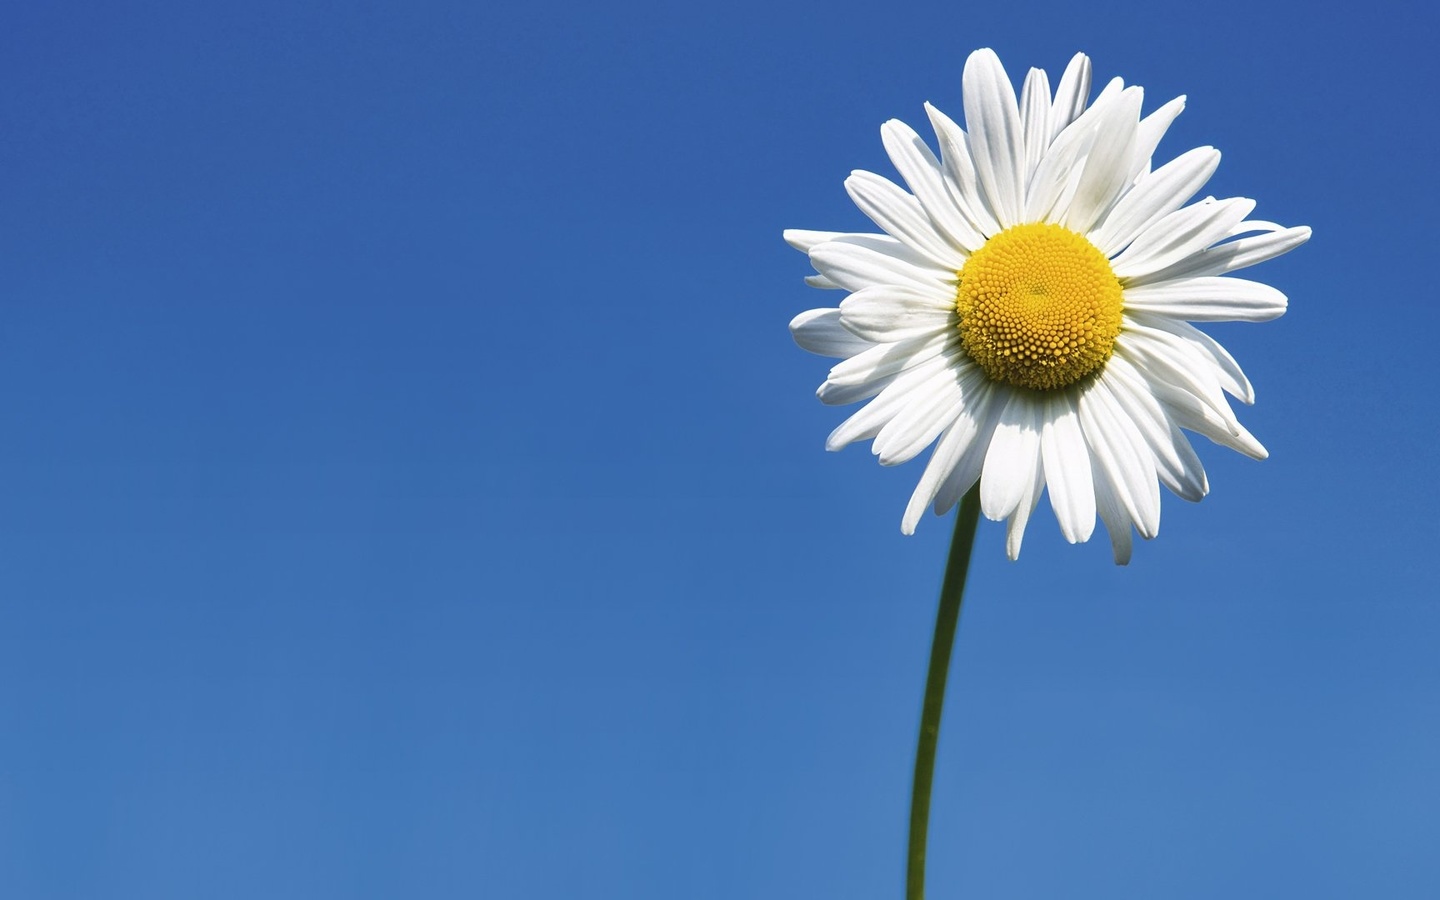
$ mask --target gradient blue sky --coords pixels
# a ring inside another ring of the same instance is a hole
[[[853,167],[888,173],[877,130],[891,116],[922,125],[925,99],[957,115],[964,56],[992,45],[1015,76],[1089,52],[1098,74],[1146,86],[1148,109],[1182,92],[1190,99],[1159,155],[1213,143],[1226,154],[1210,191],[1258,198],[1258,217],[1315,227],[1311,244],[1256,271],[1291,295],[1291,313],[1274,324],[1213,328],[1246,367],[1260,399],[1242,418],[1273,452],[1264,464],[1198,441],[1214,492],[1196,507],[1166,496],[1162,534],[1116,570],[1104,539],[1069,547],[1047,511],[1034,521],[1019,563],[1005,561],[1000,526],[982,524],[940,751],[932,841],[934,898],[1432,898],[1440,894],[1440,594],[1436,588],[1435,216],[1435,19],[1393,3],[684,4],[158,3],[9,4],[0,22],[0,894],[7,898],[898,898],[911,758],[948,520],[927,519],[910,539],[897,526],[919,466],[882,470],[864,448],[826,455],[822,439],[844,414],[813,399],[827,363],[792,346],[785,323],[829,298],[802,286],[806,262],[779,240],[782,227],[861,228],[840,183]]]

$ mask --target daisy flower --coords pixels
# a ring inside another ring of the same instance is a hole
[[[1141,117],[1143,90],[1114,78],[1088,106],[1092,67],[1084,54],[1073,57],[1053,92],[1044,71],[1031,68],[1018,98],[995,52],[984,48],[968,57],[962,78],[966,130],[926,103],[940,156],[910,127],[894,119],[880,129],[885,149],[909,190],[872,172],[856,171],[845,182],[847,193],[883,234],[786,230],[784,239],[808,256],[817,273],[807,283],[850,293],[837,307],[808,310],[790,323],[800,347],[839,360],[817,393],[827,405],[869,401],[829,435],[828,450],[870,439],[882,465],[900,464],[935,446],[901,521],[909,535],[928,506],[943,515],[978,481],[982,511],[991,520],[1007,520],[1007,554],[1016,559],[1028,520],[1045,489],[1063,534],[1072,543],[1089,540],[1098,514],[1109,532],[1117,564],[1129,562],[1133,528],[1147,540],[1159,531],[1160,485],[1193,502],[1209,491],[1203,468],[1182,428],[1261,460],[1267,451],[1238,421],[1224,394],[1251,404],[1254,390],[1232,356],[1190,322],[1271,320],[1285,312],[1287,297],[1270,286],[1225,275],[1289,251],[1307,240],[1311,230],[1248,218],[1256,202],[1243,198],[1191,200],[1215,171],[1221,154],[1207,145],[1152,169],[1152,153],[1185,102],[1180,97]]]

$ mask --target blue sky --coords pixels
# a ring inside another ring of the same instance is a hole
[[[764,4],[185,4],[12,5],[0,19],[0,848],[0,895],[21,898],[870,898],[900,895],[911,755],[949,520],[898,533],[918,465],[882,470],[863,447],[826,455],[823,439],[845,414],[813,399],[827,364],[793,347],[785,323],[829,298],[803,287],[806,261],[780,241],[781,228],[864,228],[841,186],[851,168],[889,173],[877,129],[892,116],[922,126],[924,100],[960,116],[960,68],[974,47],[993,46],[1014,76],[1088,52],[1097,74],[1146,86],[1147,110],[1182,92],[1190,99],[1158,155],[1212,143],[1226,154],[1209,192],[1258,198],[1257,216],[1316,229],[1307,247],[1253,271],[1292,298],[1277,323],[1211,328],[1245,366],[1259,398],[1241,417],[1273,454],[1262,464],[1198,440],[1213,492],[1198,506],[1166,496],[1161,535],[1116,570],[1104,537],[1071,547],[1042,510],[1016,564],[1005,561],[1001,527],[982,522],[940,747],[931,838],[931,896],[1003,898],[1433,897],[1440,893],[1440,604],[1432,573],[1440,497],[1434,381],[1435,20],[1395,4]]]

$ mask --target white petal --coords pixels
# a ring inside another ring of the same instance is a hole
[[[1156,397],[1170,418],[1180,427],[1201,434],[1219,445],[1228,447],[1256,459],[1262,460],[1268,457],[1268,452],[1252,434],[1237,422],[1232,424],[1216,417],[1210,407],[1200,402],[1194,395],[1169,385],[1157,383],[1151,386]]]
[[[999,417],[1013,390],[1007,385],[992,382],[987,379],[980,389],[987,392],[989,400],[982,419],[977,413],[975,436],[956,463],[951,473],[940,486],[934,499],[933,508],[936,514],[943,515],[959,502],[968,490],[975,485],[981,476],[984,463]]]
[[[902,411],[881,429],[872,446],[872,451],[879,457],[880,465],[891,466],[908,461],[925,449],[956,419],[962,408],[962,376],[969,375],[974,366],[966,365],[963,369],[953,365],[918,389]]]
[[[846,233],[834,237],[830,243],[859,247],[884,254],[909,263],[923,270],[934,270],[934,263],[924,256],[897,239],[884,234]]]
[[[1095,516],[1095,505],[1090,457],[1073,400],[1068,391],[1052,391],[1046,398],[1046,408],[1041,438],[1041,453],[1051,504],[1066,540],[1072,544],[1088,540],[1093,531]]]
[[[894,247],[882,250],[843,241],[830,241],[814,247],[810,252],[810,260],[819,273],[845,289],[853,291],[880,284],[903,285],[933,290],[943,287],[946,278],[953,280],[956,273],[947,273],[927,261],[918,260],[897,241]]]
[[[1131,530],[1131,520],[1118,501],[1108,481],[1098,468],[1095,472],[1095,490],[1097,510],[1111,540],[1114,559],[1117,565],[1128,565],[1132,555],[1133,541]]]
[[[1115,346],[1115,352],[1146,373],[1148,384],[1153,388],[1162,383],[1192,395],[1219,419],[1228,423],[1232,433],[1237,433],[1240,426],[1223,394],[1219,373],[1214,363],[1189,342],[1166,331],[1150,328],[1128,317]]]
[[[1133,176],[1128,168],[1135,153],[1138,119],[1144,94],[1138,86],[1123,90],[1115,102],[1107,105],[1095,126],[1096,137],[1087,156],[1082,174],[1066,211],[1062,225],[1080,233],[1086,233],[1115,202],[1122,190],[1130,186]]]
[[[1312,233],[1308,226],[1297,226],[1227,242],[1210,248],[1165,268],[1131,280],[1128,286],[1197,277],[1221,275],[1257,264],[1292,250],[1306,242]]]
[[[867,440],[876,436],[884,426],[905,409],[915,395],[916,390],[952,367],[952,360],[948,354],[941,354],[897,375],[868,403],[835,428],[828,437],[825,446],[828,451],[837,451],[857,441]]]
[[[1111,100],[1121,92],[1124,88],[1124,80],[1118,77],[1113,77],[1101,90],[1091,105],[1092,108],[1099,105],[1103,102]]]
[[[964,263],[966,256],[950,246],[934,227],[917,199],[892,182],[878,175],[856,169],[846,181],[844,186],[857,207],[884,231],[928,258],[938,267],[957,271]]]
[[[1023,210],[1023,160],[1024,146],[1019,112],[1013,87],[994,51],[987,48],[973,52],[967,60],[963,75],[963,93],[966,121],[970,131],[971,148],[980,185],[1002,228],[1020,223]]]
[[[956,418],[937,443],[920,481],[911,497],[902,520],[902,533],[912,534],[926,507],[936,500],[941,487],[955,477],[968,479],[961,489],[961,493],[972,485],[979,474],[979,467],[993,431],[995,415],[1000,405],[993,401],[997,393],[983,374],[976,368],[961,376],[960,387],[964,404]],[[942,510],[937,508],[937,512],[947,511],[953,501]]]
[[[1202,464],[1187,438],[1170,419],[1154,396],[1145,377],[1120,356],[1112,356],[1092,389],[1103,389],[1111,396],[1143,437],[1153,456],[1160,482],[1182,499],[1196,503],[1208,493],[1209,486]]]
[[[962,129],[947,116],[927,102],[925,107],[941,149],[947,188],[966,229],[963,234],[957,232],[954,237],[972,251],[983,245],[987,235],[992,235],[1002,230],[987,206],[979,186],[968,139]]]
[[[820,399],[830,405],[841,402],[830,398],[832,390],[870,384],[921,364],[945,351],[948,345],[959,340],[950,335],[938,335],[933,337],[912,339],[895,343],[880,344],[835,365],[830,371],[829,376],[819,392]]]
[[[1286,311],[1288,301],[1284,293],[1266,284],[1232,277],[1204,277],[1141,285],[1124,289],[1124,307],[1127,312],[1150,313],[1188,321],[1232,321],[1261,322],[1276,318]]]
[[[1008,518],[1033,486],[1036,458],[1040,451],[1040,439],[1043,423],[1043,405],[1028,392],[1014,391],[1002,410],[985,458],[981,480],[981,509],[987,517],[997,521]]]
[[[1027,524],[1038,503],[1042,488],[1045,482],[1045,471],[1041,456],[1035,458],[1035,470],[1024,495],[1007,521],[1006,544],[1007,557],[1012,561],[1018,559]]]
[[[1245,198],[1233,198],[1227,200],[1211,202],[1202,201],[1169,214],[1141,233],[1112,263],[1113,272],[1122,280],[1141,278],[1194,255],[1227,236],[1232,228],[1254,209],[1255,201]]]
[[[816,391],[817,398],[826,405],[837,406],[848,405],[872,398],[883,390],[898,376],[899,372],[891,372],[886,375],[878,376],[874,379],[842,385],[833,384],[827,381]]]
[[[1141,120],[1139,124],[1134,158],[1129,171],[1132,180],[1148,169],[1155,150],[1169,127],[1184,108],[1186,97],[1183,95],[1172,100]]]
[[[813,247],[825,242],[848,236],[847,233],[796,229],[787,229],[782,232],[782,237],[792,248],[808,254]]]
[[[1257,232],[1271,233],[1286,230],[1284,226],[1270,221],[1254,219],[1247,219],[1236,226],[1231,232],[1230,237],[1236,237]]]
[[[1059,221],[1065,214],[1084,174],[1086,161],[1100,134],[1097,127],[1121,96],[1120,91],[1108,91],[1057,136],[1047,150],[1030,182],[1025,202],[1025,221]]]
[[[877,238],[881,236],[796,229],[786,229],[782,236],[790,246],[808,254],[813,247],[831,240],[844,240],[854,238]],[[841,289],[839,285],[822,275],[811,275],[804,278],[806,285],[820,289]]]
[[[1123,196],[1090,237],[1091,241],[1107,256],[1113,256],[1123,249],[1141,233],[1165,216],[1182,207],[1212,176],[1220,161],[1220,152],[1210,147],[1202,147],[1189,151],[1142,178],[1135,187]]]
[[[1160,500],[1155,462],[1143,436],[1107,390],[1097,383],[1081,394],[1078,405],[1080,421],[1093,455],[1093,460],[1097,473],[1096,484],[1101,483],[1100,472],[1127,513],[1127,531],[1129,519],[1137,523],[1143,537],[1152,539],[1159,531]]]
[[[893,164],[913,193],[938,233],[952,247],[965,255],[979,247],[983,239],[977,244],[974,230],[963,218],[945,182],[944,171],[931,150],[914,130],[900,120],[890,120],[881,127],[882,142]]]
[[[1220,394],[1211,363],[1193,358],[1195,351],[1182,340],[1160,332],[1150,332],[1162,336],[1169,345],[1162,358],[1141,354],[1143,361],[1137,368],[1145,369],[1145,386],[1175,425],[1204,435],[1217,443],[1258,459],[1265,459],[1269,452],[1242,426]],[[1139,343],[1135,338],[1138,327],[1124,333],[1128,342],[1126,348],[1117,347],[1117,356],[1129,357]]]
[[[1077,53],[1070,61],[1063,74],[1056,89],[1050,117],[1050,132],[1052,140],[1081,115],[1085,108],[1091,88],[1092,73],[1090,60],[1082,53]]]
[[[794,342],[803,349],[822,356],[841,358],[849,358],[875,346],[872,342],[859,338],[842,326],[840,322],[841,310],[830,308],[811,309],[798,315],[790,322],[789,326]]]
[[[843,326],[862,338],[879,343],[891,342],[925,336],[956,325],[955,297],[898,285],[875,285],[852,293],[840,306]]]
[[[1059,218],[1078,186],[1084,163],[1096,134],[1082,126],[1063,132],[1048,148],[1029,183],[1024,214],[1026,222],[1048,221]]]
[[[1050,142],[1049,115],[1051,104],[1050,88],[1046,72],[1037,68],[1032,68],[1027,75],[1021,92],[1020,107],[1025,159],[1022,186],[1027,185]]]
[[[1213,364],[1221,386],[1225,391],[1248,405],[1253,404],[1255,397],[1253,387],[1236,360],[1214,339],[1188,323],[1171,318],[1136,312],[1132,314],[1127,310],[1127,316],[1131,322],[1168,332],[1184,340]]]

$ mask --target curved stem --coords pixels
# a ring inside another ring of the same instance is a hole
[[[945,691],[951,656],[980,508],[978,483],[967,492],[960,505],[942,585],[923,704],[921,725],[915,763],[910,822],[906,900],[923,900],[928,824],[934,765]]]

